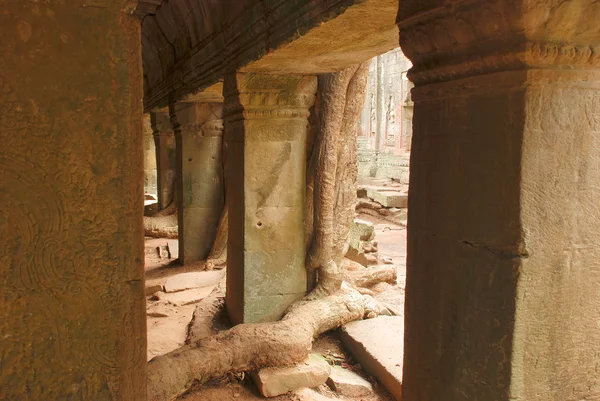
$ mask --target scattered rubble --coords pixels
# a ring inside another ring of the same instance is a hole
[[[310,388],[320,386],[326,382],[331,372],[331,368],[325,359],[319,355],[315,354],[310,354],[308,358],[302,363],[288,367],[266,368],[252,373],[251,376],[255,382],[261,394],[266,397],[272,397],[276,396],[305,387]]]
[[[333,366],[329,377],[327,380],[327,384],[332,390],[341,395],[351,397],[361,397],[373,393],[373,388],[370,382],[366,380],[359,375],[349,370],[337,366]]]

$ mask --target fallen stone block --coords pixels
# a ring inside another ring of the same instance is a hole
[[[343,326],[341,330],[341,337],[346,347],[354,357],[368,373],[375,377],[397,400],[401,400],[404,335],[404,317],[396,317],[381,316],[373,319],[353,322]]]
[[[217,285],[225,275],[225,271],[203,271],[199,272],[182,273],[171,277],[166,280],[164,286],[165,292],[169,293],[204,287],[213,286]]]
[[[375,235],[373,223],[359,219],[355,219],[352,225],[350,235],[354,236],[363,241],[369,241],[373,240]]]
[[[187,290],[174,293],[167,293],[159,292],[155,294],[159,300],[165,301],[175,306],[182,306],[197,303],[206,297],[211,293],[215,286],[216,285],[211,286]]]
[[[354,247],[350,246],[345,256],[348,259],[357,263],[358,263],[364,267],[368,267],[368,261],[366,256],[364,252],[360,251]]]
[[[331,372],[331,367],[324,358],[317,354],[310,354],[308,358],[303,362],[293,366],[262,369],[256,372],[250,373],[261,394],[266,397],[273,397],[303,388],[308,387],[308,388],[317,387],[325,383]]]
[[[373,393],[373,387],[370,383],[359,375],[349,370],[337,366],[333,366],[329,377],[327,380],[327,384],[332,390],[341,395],[351,397],[362,397]]]
[[[408,200],[408,194],[400,191],[392,190],[371,189],[367,190],[369,198],[387,208],[406,208]]]
[[[148,296],[149,296],[155,293],[163,290],[163,289],[162,285],[156,284],[152,284],[154,285],[147,285],[145,289],[145,295]]]

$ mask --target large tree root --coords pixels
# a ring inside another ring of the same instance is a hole
[[[163,356],[156,357],[148,363],[148,401],[162,401],[173,400],[186,391],[194,384],[201,384],[223,376],[230,372],[242,372],[265,367],[286,365],[300,362],[306,358],[312,346],[313,339],[324,333],[352,321],[376,314],[373,304],[357,292],[344,287],[336,294],[308,302],[301,301],[292,307],[281,321],[269,323],[239,325],[218,334],[184,346]]]
[[[149,237],[163,238],[178,239],[178,224],[177,215],[171,215],[169,216],[164,216],[150,217],[144,216],[144,223],[145,235]]]
[[[223,210],[215,240],[212,248],[205,265],[205,270],[212,270],[216,268],[223,268],[227,260],[227,251],[228,229],[228,208],[226,205]]]

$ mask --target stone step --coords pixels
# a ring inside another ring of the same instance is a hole
[[[346,347],[367,372],[373,376],[393,395],[396,400],[401,400],[402,381],[404,332],[404,319],[400,317],[381,316],[373,319],[353,322],[343,326],[341,330],[341,337]]]
[[[351,371],[338,366],[332,366],[330,376],[327,380],[327,385],[334,391],[342,396],[353,397],[360,397],[367,396],[373,393],[373,388],[370,382],[366,380],[359,375]]]
[[[273,397],[303,388],[308,388],[317,387],[326,383],[331,371],[331,368],[325,359],[317,354],[310,354],[308,358],[303,362],[292,366],[267,368],[251,373],[252,378],[256,384],[261,394],[265,397]]]

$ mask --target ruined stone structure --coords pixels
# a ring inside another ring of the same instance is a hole
[[[227,202],[230,214],[228,308],[236,321],[277,319],[285,305],[303,294],[282,275],[301,275],[302,244],[290,246],[291,234],[271,230],[274,225],[285,225],[302,239],[303,132],[314,93],[314,75],[342,70],[401,45],[412,64],[414,119],[410,180],[403,401],[475,400],[557,401],[596,400],[600,394],[600,330],[600,283],[598,185],[600,178],[600,4],[593,0],[403,0],[374,0],[296,1],[126,0],[49,2],[0,0],[0,53],[0,201],[0,302],[0,400],[146,400],[145,322],[141,207],[144,187],[143,112],[165,113],[182,151],[177,154],[178,194],[183,216],[219,206],[220,199],[195,199],[196,188],[218,184],[194,178],[191,163],[218,170],[205,154],[217,155],[217,119],[224,119],[224,138],[236,157],[226,156]],[[226,93],[223,116],[200,117],[207,104],[218,102],[223,79]],[[169,201],[160,158],[157,189],[163,206]],[[164,148],[158,133],[157,152]]]
[[[413,85],[408,79],[407,73],[411,66],[410,62],[402,52],[400,47],[373,59],[370,64],[367,90],[365,103],[361,116],[358,144],[359,158],[359,177],[393,178],[404,182],[408,182],[410,150],[412,135],[412,124],[413,104],[410,94]]]

